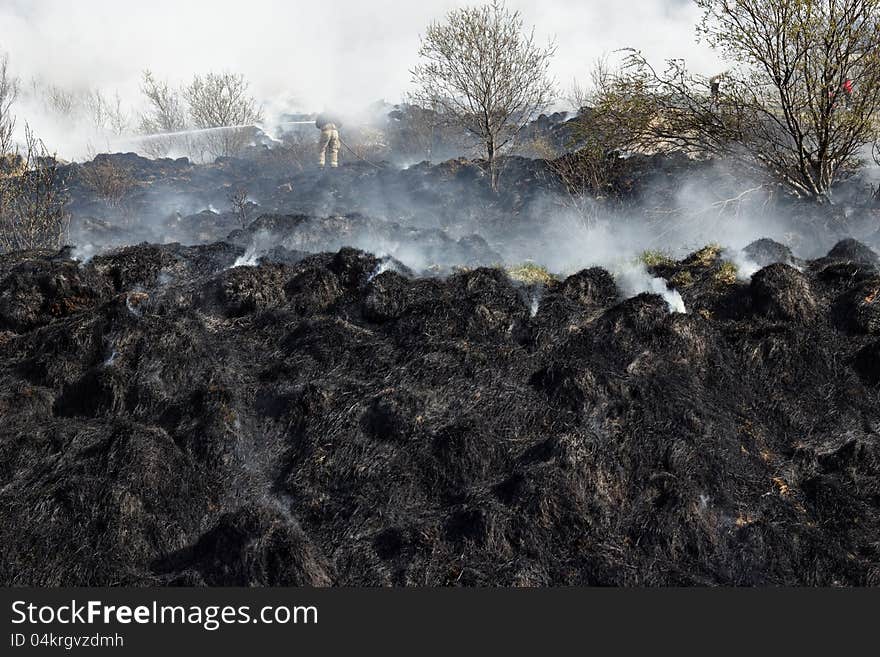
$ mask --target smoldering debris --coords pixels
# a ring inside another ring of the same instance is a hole
[[[230,268],[246,250],[229,242],[197,246],[143,244],[99,255],[84,264],[44,251],[0,259],[0,463],[6,484],[0,490],[0,581],[5,585],[761,585],[878,585],[880,379],[877,312],[880,273],[872,250],[850,241],[795,269],[780,244],[752,245],[746,252],[767,257],[749,282],[738,279],[717,247],[645,265],[646,275],[676,286],[689,313],[670,313],[667,300],[649,290],[629,298],[605,269],[593,268],[542,284],[538,312],[503,269],[480,267],[443,277],[421,278],[356,249],[258,261],[254,266]]]
[[[252,264],[276,247],[312,253],[350,247],[368,250],[381,256],[389,256],[420,272],[446,273],[457,267],[478,267],[501,262],[502,257],[490,248],[487,242],[476,234],[454,240],[444,231],[436,229],[419,229],[356,214],[342,216],[316,217],[304,215],[263,215],[245,230],[232,233],[228,238],[230,242],[247,247],[242,264]]]
[[[637,262],[623,267],[617,274],[616,279],[621,289],[627,297],[635,296],[641,293],[658,294],[665,300],[669,308],[670,312],[683,313],[687,312],[685,305],[680,293],[675,289],[670,287],[664,279],[650,275],[643,263]]]
[[[876,244],[876,217],[862,209],[831,220],[825,214],[806,212],[803,206],[770,205],[759,193],[745,199],[733,217],[719,214],[717,197],[734,196],[735,176],[719,164],[655,156],[631,156],[619,162],[607,193],[615,202],[592,204],[586,214],[561,184],[550,162],[514,157],[503,159],[503,193],[492,194],[480,162],[457,159],[434,165],[424,162],[400,171],[391,165],[378,169],[360,161],[347,162],[335,171],[323,171],[291,158],[281,150],[260,151],[247,158],[222,158],[210,165],[194,165],[185,160],[148,160],[133,154],[99,156],[95,162],[69,166],[72,222],[70,238],[86,259],[92,254],[138,242],[200,244],[228,240],[241,244],[266,217],[309,216],[315,226],[324,221],[329,229],[308,235],[299,227],[296,235],[272,235],[287,248],[322,251],[351,246],[396,258],[417,271],[435,267],[441,270],[500,263],[515,266],[528,260],[563,276],[593,265],[615,269],[644,250],[664,249],[677,258],[712,241],[729,248],[733,259],[745,245],[763,236],[796,247],[803,257],[819,257],[840,240],[851,236]],[[237,211],[229,200],[232,191],[260,201]],[[101,181],[107,178],[127,181],[125,190],[105,189]],[[346,231],[334,234],[329,228],[335,219]],[[460,254],[440,242],[461,242]],[[738,271],[750,269],[743,258]]]
[[[72,250],[9,253],[0,258],[0,462],[7,483],[0,491],[0,582],[12,585],[109,584],[162,585],[617,585],[762,584],[859,585],[880,583],[876,545],[880,358],[880,270],[872,244],[844,238],[876,234],[869,211],[847,213],[845,223],[779,205],[768,218],[746,207],[710,240],[683,215],[700,191],[721,186],[718,168],[687,160],[632,156],[617,168],[619,198],[600,216],[579,216],[542,161],[511,158],[505,163],[503,193],[491,194],[481,164],[463,160],[380,169],[356,162],[322,173],[267,154],[198,167],[181,160],[150,161],[131,155],[110,156],[99,166],[124,167],[130,187],[122,197],[101,193],[86,165],[71,165]],[[261,202],[244,218],[228,205],[231,190]],[[661,199],[678,213],[651,218]],[[34,546],[57,546],[48,558]]]

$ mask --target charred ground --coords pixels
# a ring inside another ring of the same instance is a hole
[[[594,266],[568,276],[500,267],[536,245],[534,225],[565,193],[542,160],[513,159],[506,163],[503,195],[490,194],[481,165],[462,160],[395,170],[357,161],[332,172],[300,171],[266,153],[254,160],[221,160],[210,166],[116,154],[69,167],[74,248],[4,254],[0,260],[0,582],[9,585],[551,585],[770,584],[867,585],[880,583],[880,265],[871,247],[843,237],[853,225],[871,226],[869,212],[817,213],[794,243],[814,245],[806,254],[765,238],[742,252],[761,271],[744,278],[721,247],[707,246],[684,258],[645,257],[649,271],[681,292],[688,314],[673,313],[660,295],[629,295],[610,272]],[[678,192],[683,174],[717,188],[717,171],[683,160],[637,157],[621,163],[614,185],[619,196],[644,207]],[[108,168],[128,184],[124,200],[95,185]],[[240,187],[257,200],[238,214],[222,204]],[[817,243],[839,241],[828,254],[816,255]]]
[[[874,252],[854,241],[842,242],[823,259],[798,263],[785,247],[766,241],[751,247],[764,266],[748,283],[727,277],[722,253],[713,248],[655,267],[655,274],[678,280],[690,314],[671,314],[663,298],[646,294],[623,300],[610,273],[594,267],[538,288],[514,282],[500,269],[476,268],[443,278],[417,278],[397,263],[353,249],[314,255],[279,248],[254,266],[230,268],[246,251],[230,241],[197,246],[141,245],[99,255],[83,266],[63,253],[7,254],[0,265],[0,470],[4,484],[0,492],[0,582],[19,585],[178,584],[241,585],[880,584],[880,404],[880,272]]]

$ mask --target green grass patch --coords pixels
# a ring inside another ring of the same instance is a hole
[[[690,255],[685,262],[687,264],[697,265],[707,267],[713,264],[720,256],[722,249],[721,245],[714,243],[706,246]]]
[[[715,282],[720,285],[732,285],[736,283],[738,274],[738,268],[734,263],[726,261],[721,264],[721,265],[713,277]]]
[[[670,266],[675,264],[675,260],[666,253],[658,250],[645,250],[638,257],[638,261],[648,267],[665,266]]]
[[[670,279],[670,283],[677,288],[686,288],[692,286],[694,282],[693,275],[689,271],[685,270],[677,273]]]
[[[512,280],[529,285],[548,285],[556,280],[556,277],[551,274],[545,267],[529,262],[528,262],[521,265],[507,269],[507,274]]]

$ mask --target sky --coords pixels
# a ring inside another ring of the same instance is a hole
[[[319,2],[252,0],[76,0],[0,0],[0,49],[9,55],[11,68],[24,80],[35,77],[70,88],[99,88],[111,93],[118,91],[125,101],[135,106],[140,101],[138,87],[141,72],[147,69],[178,84],[198,72],[229,71],[246,75],[254,94],[270,110],[316,111],[340,107],[351,108],[381,99],[395,103],[410,89],[410,70],[416,62],[420,35],[431,21],[441,19],[449,9],[472,3],[449,0],[323,0]],[[700,14],[690,0],[510,0],[509,6],[521,11],[527,25],[533,25],[540,39],[554,38],[559,48],[551,70],[563,92],[575,78],[587,79],[592,62],[602,55],[632,45],[654,60],[684,56],[697,72],[712,74],[717,65],[709,48],[696,42],[694,28]]]

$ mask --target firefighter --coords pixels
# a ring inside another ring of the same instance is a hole
[[[833,110],[836,106],[841,93],[843,97],[843,102],[846,109],[850,109],[852,104],[853,88],[853,82],[850,78],[846,78],[837,91],[833,90],[829,91],[829,97]]]
[[[723,73],[714,76],[710,78],[709,82],[710,86],[710,91],[711,99],[713,102],[717,101],[720,94],[721,85],[724,75]]]
[[[341,143],[338,131],[342,124],[339,120],[327,114],[320,114],[315,121],[316,128],[320,130],[321,134],[319,140],[319,167],[325,168],[326,155],[328,148],[330,155],[330,167],[334,168],[338,167],[338,155]]]
[[[851,108],[852,103],[853,87],[853,81],[847,77],[841,86],[844,96],[844,102],[847,109]]]

